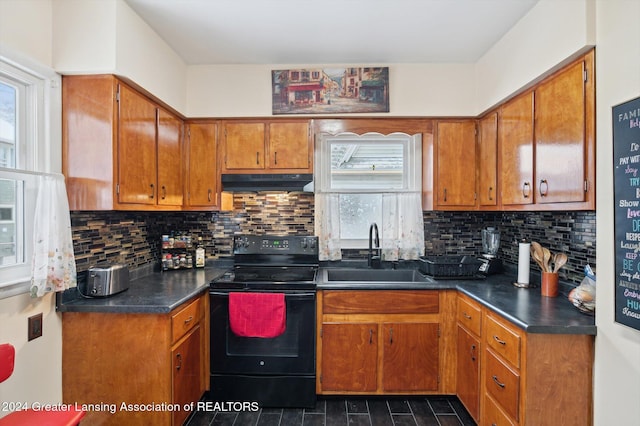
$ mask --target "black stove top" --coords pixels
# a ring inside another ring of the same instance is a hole
[[[258,289],[268,291],[293,290],[314,290],[316,286],[316,278],[318,267],[318,257],[317,238],[308,236],[266,236],[237,236],[234,240],[234,267],[218,278],[212,281],[210,285],[212,290]]]
[[[236,266],[217,279],[211,282],[211,289],[237,289],[246,288],[250,289],[277,290],[283,290],[298,289],[302,290],[315,289],[316,285],[317,266],[259,266]]]

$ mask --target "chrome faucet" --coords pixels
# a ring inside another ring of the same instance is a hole
[[[369,230],[369,235],[368,258],[368,267],[377,269],[381,267],[381,253],[379,235],[378,227],[376,223],[371,223]]]

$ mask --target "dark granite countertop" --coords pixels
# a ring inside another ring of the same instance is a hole
[[[416,290],[435,289],[455,289],[475,300],[500,315],[528,333],[553,334],[577,334],[596,335],[595,318],[577,310],[566,297],[572,287],[561,283],[559,296],[551,298],[541,296],[540,287],[526,288],[519,288],[513,285],[517,274],[510,270],[503,274],[493,275],[481,280],[440,280],[426,279],[422,282],[390,283],[342,282],[326,282],[322,280],[323,275],[321,272],[318,286],[318,290],[348,290],[373,290],[396,289]],[[531,284],[539,282],[539,276],[533,273],[530,280]]]
[[[86,298],[81,296],[75,287],[57,296],[56,309],[61,312],[90,312],[113,313],[168,313],[183,303],[207,290],[212,279],[224,273],[226,268],[218,266],[208,267],[197,269],[150,273],[131,280],[129,289],[121,293],[109,297],[99,298]]]
[[[540,287],[528,288],[519,288],[512,285],[516,278],[512,271],[502,274],[494,275],[482,280],[440,280],[426,279],[422,282],[391,283],[341,282],[324,282],[321,268],[318,283],[318,290],[341,289],[377,290],[392,289],[421,290],[428,289],[454,289],[467,295],[529,333],[556,334],[579,334],[596,335],[595,318],[578,311],[567,299],[571,286],[561,285],[559,297],[551,298],[541,296]],[[208,264],[206,268],[201,269],[133,274],[129,289],[119,294],[104,298],[83,298],[74,287],[57,296],[57,310],[61,312],[158,313],[168,313],[186,301],[193,298],[207,290],[212,279],[223,274],[229,268],[227,264]],[[539,282],[539,277],[532,274],[531,283]]]

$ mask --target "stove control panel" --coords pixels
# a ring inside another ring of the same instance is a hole
[[[281,236],[259,235],[241,235],[234,238],[234,254],[318,254],[318,246],[317,237],[313,236]]]

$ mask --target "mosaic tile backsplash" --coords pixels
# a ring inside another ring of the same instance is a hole
[[[232,256],[232,236],[239,233],[306,234],[314,234],[314,194],[302,193],[234,193],[234,208],[230,212],[71,212],[71,220],[77,268],[79,272],[85,271],[93,264],[104,261],[121,262],[136,267],[159,262],[161,235],[176,232],[188,233],[195,238],[202,237],[208,259],[218,259]],[[426,255],[453,254],[480,255],[482,251],[481,230],[489,225],[501,230],[501,244],[499,256],[508,264],[517,265],[518,241],[537,241],[555,251],[565,252],[570,257],[566,267],[561,270],[560,279],[577,283],[583,279],[583,266],[588,263],[595,267],[596,244],[595,237],[595,212],[424,212]],[[349,253],[347,257],[362,256],[363,253]],[[537,270],[537,266],[532,261],[532,270]]]

